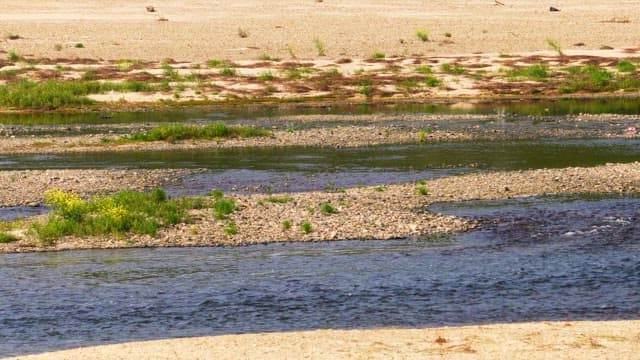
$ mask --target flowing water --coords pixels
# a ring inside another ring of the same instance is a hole
[[[9,254],[0,256],[0,356],[96,344],[171,337],[328,328],[372,328],[388,326],[412,327],[543,320],[640,319],[640,198],[599,199],[535,198],[507,201],[433,205],[430,209],[480,218],[482,225],[479,231],[442,238],[428,238],[387,241],[354,241],[276,244],[233,248],[192,248],[77,251],[37,254]]]

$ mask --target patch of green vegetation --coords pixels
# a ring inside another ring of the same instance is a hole
[[[417,187],[416,190],[418,194],[425,196],[429,194],[429,191],[426,186],[422,185],[421,185]]]
[[[434,130],[430,127],[426,127],[418,131],[418,133],[420,142],[425,142],[426,140],[426,136],[427,134],[431,134],[433,131]]]
[[[267,71],[265,72],[261,72],[263,73],[259,74],[258,79],[260,81],[266,82],[267,81],[271,81],[275,78],[271,71]]]
[[[213,189],[210,193],[211,194],[208,194],[216,200],[222,199],[224,196],[224,194],[222,190],[217,189]]]
[[[238,233],[238,229],[235,221],[231,220],[230,219],[227,223],[225,229],[224,227],[224,231],[227,235],[231,235],[232,236],[237,234]]]
[[[619,72],[632,72],[636,71],[637,67],[635,64],[627,60],[622,60],[617,63],[616,67]]]
[[[165,192],[159,188],[148,192],[140,192],[127,190],[118,192],[109,196],[99,196],[89,200],[82,200],[77,194],[56,190],[52,190],[45,193],[45,201],[53,210],[46,222],[33,224],[33,229],[42,243],[48,245],[52,244],[59,238],[72,235],[77,236],[111,235],[122,236],[129,233],[134,234],[144,234],[155,236],[159,228],[170,226],[188,220],[188,203],[168,199]]]
[[[4,232],[0,232],[0,243],[5,244],[17,241],[19,240],[17,237],[11,234]]]
[[[73,46],[76,48],[84,48],[84,45],[81,43],[77,43]]]
[[[287,51],[292,59],[296,59],[297,58],[296,55],[295,50],[292,44],[288,43],[287,46]]]
[[[548,70],[546,66],[539,64],[538,64],[516,69],[507,70],[505,74],[507,78],[511,80],[528,79],[528,80],[541,81],[547,79],[549,76]]]
[[[337,211],[331,204],[327,202],[320,205],[320,211],[324,214],[332,214],[337,213]]]
[[[571,93],[579,91],[598,92],[615,89],[615,85],[612,84],[614,77],[612,73],[595,65],[588,65],[586,66],[574,66],[567,69],[568,75],[564,84],[559,87],[559,91],[562,93]]]
[[[410,93],[415,91],[419,86],[418,81],[415,79],[404,79],[399,85],[405,92]]]
[[[291,201],[293,199],[289,196],[287,195],[281,196],[277,196],[273,195],[266,198],[267,203],[268,202],[275,203],[287,203]]]
[[[433,71],[431,67],[427,65],[423,65],[418,67],[414,70],[418,73],[425,75],[429,75],[433,73]]]
[[[226,60],[211,59],[206,63],[209,68],[231,67],[232,67],[232,65],[230,61]]]
[[[314,43],[317,53],[318,56],[326,56],[326,52],[325,45],[319,38],[315,38],[314,41]]]
[[[455,63],[442,63],[440,67],[442,71],[448,74],[455,75],[460,75],[465,74],[466,70],[462,65]]]
[[[10,61],[16,62],[24,60],[24,58],[20,55],[17,54],[14,50],[10,50],[7,55],[7,59]]]
[[[386,57],[385,53],[381,52],[375,52],[372,56],[373,59],[384,59]]]
[[[378,186],[374,187],[374,189],[376,192],[382,192],[386,191],[386,187],[384,186]]]
[[[176,81],[180,80],[179,72],[170,65],[171,64],[163,63],[161,66],[163,70],[163,74],[165,77],[173,80]]]
[[[230,214],[234,212],[236,208],[235,202],[231,199],[227,198],[222,198],[215,201],[213,205],[213,213],[215,218],[219,220],[224,219]]]
[[[304,220],[300,225],[301,229],[303,232],[303,233],[308,234],[312,231],[312,225],[308,220]]]
[[[551,49],[555,51],[559,56],[563,56],[565,55],[560,45],[556,40],[552,39],[547,39],[547,43]]]
[[[266,61],[272,61],[277,62],[281,60],[280,58],[274,57],[268,54],[264,53],[258,57],[259,60]]]
[[[216,123],[203,126],[198,126],[179,124],[158,126],[146,132],[135,133],[125,139],[133,141],[167,141],[171,142],[180,140],[191,139],[204,139],[208,140],[216,138],[231,137],[237,137],[242,138],[267,136],[271,135],[271,131],[263,128],[235,125],[237,126],[228,126],[223,123]]]
[[[369,79],[361,79],[359,82],[359,93],[366,96],[367,97],[371,97],[373,94],[373,88],[372,81]]]
[[[9,69],[11,70],[6,70],[0,71],[0,79],[5,79],[7,80],[16,78],[18,76],[18,72],[17,70]]]
[[[427,30],[425,29],[419,29],[417,30],[416,31],[416,35],[421,41],[425,42],[429,41],[429,34]]]
[[[223,76],[235,76],[237,75],[237,71],[233,68],[228,67],[224,67],[224,68],[220,70],[219,74]]]
[[[452,36],[451,32],[445,32],[444,36],[448,38],[451,38]]]
[[[441,83],[441,81],[437,78],[434,76],[427,76],[424,78],[424,82],[427,87],[436,87],[440,85]]]
[[[282,222],[282,226],[284,230],[289,230],[292,226],[292,221],[290,219],[286,219]]]
[[[0,106],[20,108],[57,108],[65,106],[75,106],[92,104],[95,102],[85,96],[91,93],[98,93],[102,91],[100,83],[94,82],[64,81],[59,82],[50,80],[42,82],[32,82],[27,80],[23,80],[15,83],[9,83],[5,85],[0,85]]]

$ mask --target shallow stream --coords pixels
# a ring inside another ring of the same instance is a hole
[[[508,201],[433,205],[433,210],[478,217],[483,225],[479,231],[442,238],[409,239],[393,241],[354,241],[276,244],[233,248],[192,248],[73,251],[58,253],[0,255],[0,356],[29,353],[86,345],[159,338],[271,331],[287,331],[326,328],[372,328],[388,326],[410,327],[545,320],[640,319],[640,199],[531,198]]]

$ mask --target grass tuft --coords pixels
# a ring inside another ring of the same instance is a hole
[[[429,34],[427,30],[423,29],[419,29],[416,31],[416,35],[421,41],[425,42],[429,41]]]
[[[320,207],[320,211],[324,214],[332,214],[337,213],[337,210],[329,203],[322,203]]]
[[[11,234],[4,232],[0,232],[0,244],[5,244],[17,241],[19,240],[17,237]]]
[[[303,233],[308,234],[312,231],[312,225],[308,220],[304,220],[300,225],[301,229]]]
[[[215,218],[220,220],[221,219],[225,219],[229,214],[233,213],[236,209],[235,202],[231,199],[226,198],[222,198],[215,201],[213,205],[213,213]]]
[[[517,69],[512,69],[507,71],[506,74],[507,78],[514,80],[523,78],[536,81],[541,81],[547,79],[549,76],[548,69],[544,65],[539,64]]]
[[[317,53],[318,56],[326,56],[326,52],[325,45],[319,38],[315,38],[314,41],[314,43]]]
[[[271,135],[271,131],[266,129],[247,126],[228,126],[222,122],[203,126],[196,126],[180,124],[172,125],[165,125],[153,128],[147,132],[134,133],[126,139],[132,141],[167,141],[171,142],[180,140],[191,139],[201,139],[208,140],[216,138],[236,138],[259,137]]]
[[[620,72],[632,72],[636,71],[637,67],[636,65],[631,62],[627,60],[623,60],[619,62],[618,62],[616,66],[617,70]]]

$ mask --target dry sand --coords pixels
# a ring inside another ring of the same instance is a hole
[[[273,1],[251,0],[188,1],[160,0],[146,2],[124,1],[39,0],[35,1],[3,0],[0,12],[0,36],[15,34],[22,38],[16,40],[2,39],[0,49],[38,57],[65,58],[69,57],[115,59],[127,58],[153,60],[172,58],[177,60],[202,61],[213,58],[238,59],[255,59],[263,53],[288,59],[290,49],[300,58],[316,58],[318,53],[313,40],[318,39],[324,43],[327,58],[353,57],[366,58],[377,51],[392,55],[444,55],[468,53],[509,53],[548,50],[547,39],[555,39],[564,49],[575,48],[574,44],[584,43],[583,49],[598,49],[604,45],[616,48],[640,46],[640,14],[637,1],[558,0],[551,3],[534,0],[502,0],[503,7],[490,0],[432,0],[426,1],[344,0],[283,0]],[[429,31],[429,41],[423,42],[415,36],[418,29]],[[145,5],[155,5],[156,12],[146,12]],[[549,12],[549,4],[558,7],[561,12]],[[239,28],[247,32],[247,38],[239,37]],[[75,43],[82,43],[85,48],[76,48]],[[60,51],[55,50],[56,43],[63,47]]]
[[[163,340],[90,347],[31,356],[18,357],[13,359],[35,360],[90,359],[100,360],[105,359],[195,359],[403,359],[614,359],[618,360],[637,359],[640,352],[640,321],[621,321],[599,322],[548,322],[417,329],[340,330],[322,330],[286,333],[267,333]]]

